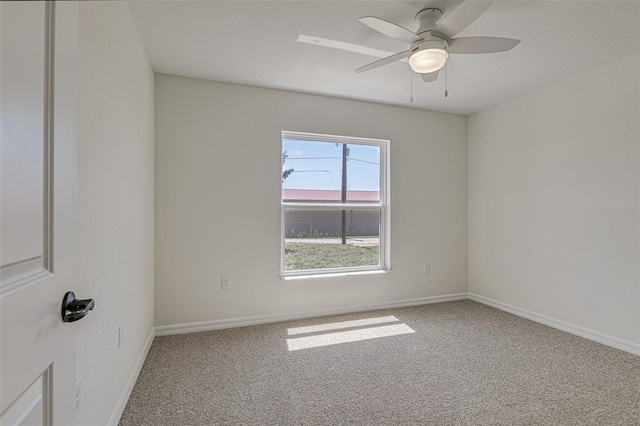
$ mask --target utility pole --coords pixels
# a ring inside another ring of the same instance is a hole
[[[343,204],[347,202],[347,163],[348,149],[347,144],[343,143],[342,164],[342,179],[341,200]],[[346,243],[347,231],[346,210],[342,210],[341,234],[342,240],[342,244],[345,245]]]

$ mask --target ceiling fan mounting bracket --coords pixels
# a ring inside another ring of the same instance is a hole
[[[420,11],[416,14],[415,18],[418,22],[420,26],[416,34],[421,35],[424,33],[429,32],[435,29],[437,25],[440,21],[442,17],[443,13],[440,9],[434,8],[427,8]]]

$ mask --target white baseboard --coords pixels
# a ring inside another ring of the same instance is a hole
[[[581,337],[637,355],[640,355],[640,344],[586,328],[524,309],[482,296],[472,293],[468,293],[468,298],[474,301],[488,305],[493,307],[513,314]]]
[[[232,328],[289,321],[293,320],[366,311],[382,309],[387,309],[405,307],[467,299],[467,293],[452,294],[426,297],[379,303],[352,306],[336,309],[288,314],[279,314],[233,318],[171,325],[156,326],[155,331],[157,336],[164,336]]]
[[[117,426],[125,409],[130,396],[147,356],[155,336],[155,328],[152,328],[135,364],[119,400],[108,423],[109,426]]]

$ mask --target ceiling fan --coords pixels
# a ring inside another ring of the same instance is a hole
[[[491,1],[467,1],[460,5],[444,17],[440,9],[433,7],[424,9],[417,13],[415,18],[419,25],[419,29],[415,32],[382,19],[371,16],[359,18],[360,22],[389,37],[410,43],[409,49],[378,60],[356,69],[356,73],[364,72],[407,58],[412,70],[421,75],[424,82],[431,82],[437,79],[439,71],[445,64],[450,54],[478,54],[508,51],[515,47],[521,40],[495,37],[453,37],[475,21],[491,4]]]

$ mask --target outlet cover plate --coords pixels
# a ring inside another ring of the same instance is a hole
[[[221,289],[223,290],[227,290],[231,289],[230,277],[228,276],[225,276],[221,277]]]

